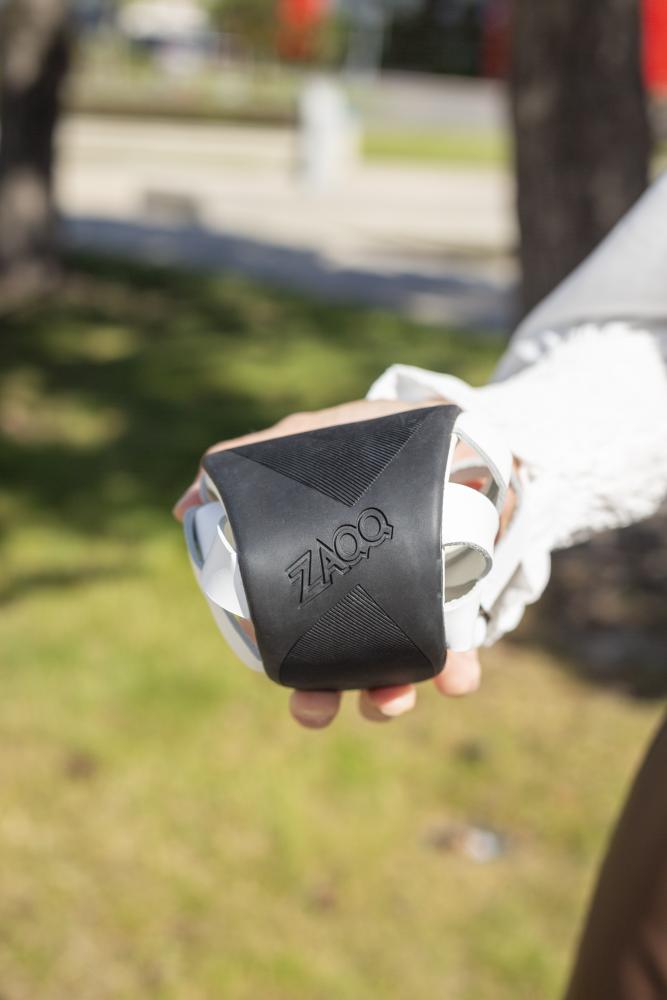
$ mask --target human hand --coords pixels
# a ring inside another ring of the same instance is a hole
[[[382,400],[375,401],[359,400],[314,412],[296,413],[281,420],[270,428],[216,444],[207,450],[207,454],[218,451],[286,435],[294,434],[326,427],[385,416],[407,410],[447,403],[443,398],[416,403]],[[359,709],[363,717],[370,721],[383,722],[399,716],[412,709],[416,702],[416,686],[411,684],[366,690],[359,693]],[[435,686],[444,696],[457,697],[477,691],[481,680],[481,670],[476,650],[463,653],[448,651],[446,667],[434,679]],[[307,728],[320,729],[330,724],[338,712],[342,698],[341,692],[329,691],[296,691],[291,694],[290,709],[295,720]],[[201,503],[197,477],[176,504],[173,513],[180,522],[188,509]],[[501,517],[501,529],[511,515],[513,500],[510,496]]]

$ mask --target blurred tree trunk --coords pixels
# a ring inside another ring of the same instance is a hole
[[[511,78],[512,115],[514,124],[524,310],[530,309],[583,260],[644,190],[648,178],[650,139],[647,104],[642,81],[638,0],[514,0],[513,47]]]
[[[69,12],[67,0],[8,0],[0,9],[0,282],[4,288],[42,280],[52,269],[55,262],[53,189],[54,133],[60,107],[61,88],[67,70],[70,47]]]

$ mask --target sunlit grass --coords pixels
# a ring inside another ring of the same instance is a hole
[[[598,852],[657,711],[581,686],[549,654],[520,645],[499,647],[487,657],[484,689],[472,700],[445,703],[428,687],[411,719],[382,728],[360,721],[350,697],[335,728],[317,735],[300,730],[287,718],[286,693],[244,669],[227,653],[192,582],[179,531],[167,510],[211,440],[272,421],[290,409],[327,404],[360,393],[388,362],[402,360],[447,369],[479,382],[488,375],[501,345],[492,338],[416,326],[384,313],[324,306],[241,282],[97,263],[53,301],[4,322],[1,392],[35,372],[23,421],[32,434],[5,427],[0,452],[0,610],[0,788],[0,992],[14,1000],[210,1000],[364,1000],[442,997],[448,1000],[530,1000],[557,997]],[[493,827],[507,838],[507,854],[483,866],[444,846],[443,829],[463,821]],[[68,413],[44,439],[45,413]],[[111,413],[119,415],[113,434],[93,433]]]
[[[456,129],[450,128],[404,129],[370,130],[364,136],[362,152],[370,160],[409,163],[481,166],[488,167],[508,167],[510,155],[510,135],[502,131],[484,131],[477,129]]]

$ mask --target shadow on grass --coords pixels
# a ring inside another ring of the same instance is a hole
[[[579,675],[592,682],[640,698],[664,698],[667,693],[667,619],[664,612],[667,602],[667,513],[664,509],[652,518],[626,528],[597,535],[588,542],[553,554],[551,583],[540,602],[529,610],[516,641],[547,645]]]
[[[165,205],[167,218],[175,216],[170,224],[87,217],[67,218],[63,223],[63,236],[73,247],[94,248],[101,247],[122,257],[210,271],[230,270],[255,281],[320,299],[326,302],[376,306],[421,320],[448,315],[450,323],[502,333],[511,328],[516,308],[514,291],[505,280],[491,279],[472,264],[488,258],[483,249],[472,247],[464,269],[449,246],[425,246],[410,238],[387,237],[374,248],[375,265],[340,266],[313,250],[254,238],[232,232],[212,232],[198,222],[196,205],[185,199],[183,205]],[[169,201],[169,197],[155,192],[155,201]],[[436,273],[432,270],[434,258],[440,264]]]
[[[82,584],[88,585],[113,579],[126,578],[137,573],[136,567],[120,564],[116,565],[53,569],[49,569],[17,576],[6,585],[0,588],[0,609],[35,591],[74,589]]]
[[[127,539],[147,530],[146,517],[168,518],[171,505],[194,474],[201,451],[212,442],[265,426],[291,410],[317,407],[361,395],[386,365],[399,360],[445,369],[477,381],[487,377],[501,346],[495,338],[420,326],[383,311],[323,304],[292,295],[267,291],[245,281],[90,257],[74,259],[61,288],[47,299],[2,318],[3,371],[0,386],[0,478],[6,501],[1,529],[6,531],[12,519],[68,523],[68,528],[86,535],[110,533]]]

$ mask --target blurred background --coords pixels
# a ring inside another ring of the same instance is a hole
[[[461,1000],[557,998],[600,852],[666,690],[667,525],[664,516],[558,556],[551,590],[514,636],[487,653],[483,691],[463,703],[443,703],[428,689],[411,718],[384,729],[363,724],[349,701],[333,729],[314,737],[288,721],[285,693],[244,670],[226,650],[192,581],[180,532],[168,513],[210,442],[266,425],[289,412],[359,397],[388,363],[405,362],[454,373],[479,385],[489,377],[515,323],[594,247],[667,161],[667,0],[356,0],[0,0],[0,995],[3,1000],[201,1000],[332,1000],[437,996]]]

